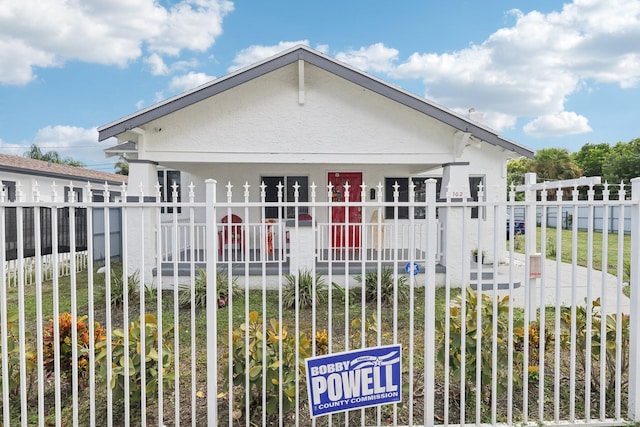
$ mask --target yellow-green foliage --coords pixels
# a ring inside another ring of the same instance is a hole
[[[129,335],[128,349],[125,345],[124,330],[115,328],[112,332],[112,357],[111,361],[112,375],[110,386],[113,390],[113,396],[116,401],[124,399],[125,381],[129,380],[129,395],[132,402],[139,401],[141,396],[142,374],[142,356],[141,329],[140,320],[132,321],[128,329]],[[146,394],[151,399],[157,397],[158,373],[161,368],[163,385],[164,389],[169,389],[173,386],[174,371],[170,369],[173,361],[173,352],[170,345],[172,329],[171,325],[163,325],[161,337],[159,333],[157,318],[152,314],[145,314],[145,336],[144,349]],[[101,341],[96,347],[97,354],[96,360],[100,367],[98,372],[103,380],[107,380],[107,367],[109,362],[106,358],[107,354],[107,341]],[[129,371],[125,372],[125,360],[128,356],[129,363]]]
[[[231,381],[236,390],[242,390],[236,394],[241,401],[234,404],[242,409],[246,406],[245,397],[246,376],[249,377],[249,394],[252,408],[260,408],[264,393],[266,400],[266,412],[268,416],[278,415],[278,402],[281,398],[283,414],[287,412],[295,405],[296,383],[296,372],[300,380],[304,379],[303,367],[305,359],[311,355],[311,343],[304,333],[300,333],[297,337],[289,333],[287,327],[278,323],[275,319],[271,319],[265,329],[261,315],[256,311],[251,311],[248,316],[247,322],[234,329],[232,335],[231,361],[233,368],[233,377]],[[260,418],[260,411],[255,411],[255,417]],[[226,378],[227,386],[230,378]],[[264,351],[266,358],[262,359]],[[296,354],[298,359],[296,364]],[[228,356],[224,359],[229,360]]]

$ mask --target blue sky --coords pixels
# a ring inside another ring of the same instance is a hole
[[[506,137],[531,148],[562,147],[574,152],[586,143],[615,143],[640,137],[640,2],[636,0],[575,0],[571,2],[544,0],[411,0],[396,2],[372,0],[308,2],[295,1],[153,0],[70,1],[62,0],[0,0],[0,152],[21,156],[32,143],[78,160],[97,170],[112,171],[114,159],[105,159],[102,151],[116,141],[97,142],[96,128],[198,85],[302,43],[462,114],[473,108],[482,115],[480,120]]]

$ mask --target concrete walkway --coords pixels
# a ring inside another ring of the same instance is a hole
[[[535,300],[534,304],[538,307],[541,296],[541,287],[544,288],[544,306],[554,306],[558,301],[561,306],[570,306],[574,300],[577,305],[584,306],[590,289],[592,301],[599,298],[605,307],[607,313],[616,313],[618,300],[620,304],[620,310],[624,313],[630,313],[630,299],[622,293],[622,285],[616,276],[596,270],[589,271],[587,268],[553,260],[546,260],[541,278],[529,281],[535,288],[534,296]],[[519,283],[519,287],[511,290],[511,296],[515,305],[523,308],[526,301],[530,301],[525,279],[525,258],[523,254],[516,253],[510,261],[499,265],[497,278],[496,282],[507,285],[512,282]],[[482,272],[493,272],[493,265],[483,265]],[[496,291],[499,296],[509,295],[509,289],[501,289]],[[494,281],[484,279],[484,288]],[[485,290],[490,294],[494,292]]]

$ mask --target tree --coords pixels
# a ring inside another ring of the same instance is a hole
[[[116,175],[117,174],[124,175],[128,175],[129,171],[129,166],[128,161],[125,157],[121,156],[114,166]]]
[[[512,160],[507,163],[507,197],[509,197],[508,195],[511,190],[512,186],[516,186],[524,184],[524,175],[532,170],[532,159],[523,157],[516,160]],[[520,192],[515,194],[517,200],[524,200],[524,194]]]
[[[603,176],[603,166],[611,151],[611,146],[607,143],[594,144],[588,143],[583,145],[579,151],[573,154],[574,161],[582,168],[585,176]]]
[[[84,163],[81,162],[68,157],[64,159],[61,158],[58,152],[54,151],[50,151],[43,153],[41,149],[36,144],[32,144],[29,150],[24,153],[23,156],[29,158],[37,160],[47,161],[51,161],[53,163],[68,165],[68,166],[85,167]]]
[[[556,180],[574,179],[582,176],[583,172],[581,168],[573,159],[567,149],[554,148],[540,149],[534,157],[532,171],[537,173],[538,180],[547,180],[551,181]]]
[[[629,143],[619,142],[614,146],[611,149],[603,164],[603,178],[611,184],[615,184],[625,181],[627,184],[633,178],[640,176],[640,137],[628,142]]]

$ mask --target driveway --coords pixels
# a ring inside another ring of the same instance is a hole
[[[619,302],[621,312],[630,313],[630,299],[622,293],[622,284],[616,276],[596,270],[589,270],[583,267],[553,260],[546,260],[544,264],[541,278],[531,280],[531,284],[536,286],[534,294],[535,300],[534,304],[538,307],[542,288],[544,288],[544,305],[553,306],[557,302],[562,306],[570,306],[574,300],[577,305],[584,305],[589,295],[589,289],[591,289],[591,300],[600,298],[608,313],[614,313],[618,311],[617,303]],[[501,284],[500,289],[496,291],[499,296],[509,295],[508,283],[513,283],[520,286],[511,290],[511,298],[516,306],[524,307],[525,302],[529,300],[529,294],[526,290],[525,273],[525,258],[523,254],[515,253],[509,262],[499,265],[498,269],[497,282]],[[481,271],[488,272],[493,271],[493,266],[485,265]],[[485,290],[488,282],[485,278]],[[491,294],[493,290],[485,291]]]

